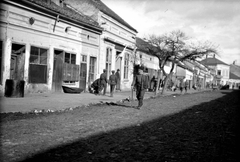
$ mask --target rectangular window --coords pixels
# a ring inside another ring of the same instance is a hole
[[[87,63],[87,55],[82,55],[82,61],[81,62]]]
[[[65,52],[64,56],[63,73],[63,81],[71,83],[72,82],[74,82],[78,80],[79,78],[79,65],[76,65],[76,54],[71,53],[67,52]]]
[[[129,65],[129,54],[127,53],[125,54],[124,63],[124,79],[128,79]]]
[[[71,64],[76,64],[76,54],[68,53],[66,51],[65,56],[65,61],[63,62]]]
[[[217,75],[221,75],[221,70],[217,70]]]
[[[30,54],[29,71],[29,83],[47,83],[47,65],[48,53],[48,49],[39,48],[37,47],[31,46]]]
[[[91,82],[95,80],[95,68],[96,58],[94,57],[90,57],[89,72],[89,82]]]
[[[112,57],[112,49],[111,48],[107,48],[106,55],[106,63],[107,77],[110,76],[111,72]]]

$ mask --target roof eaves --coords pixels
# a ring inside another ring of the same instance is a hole
[[[100,10],[100,11],[116,20],[117,21],[130,29],[137,33],[138,33],[137,30],[130,25],[118,15],[113,11],[106,5],[100,0],[88,0],[88,3],[90,3]]]
[[[99,31],[103,31],[103,28],[100,27],[98,23],[90,18],[86,16],[83,16],[69,8],[68,9],[60,7],[55,4],[51,3],[51,5],[48,5],[46,2],[38,0],[19,0],[18,3],[23,3],[24,5],[28,5],[32,7],[34,7],[40,10],[44,10],[47,13],[55,14],[59,14],[62,18],[64,18],[69,21],[72,21],[78,24],[92,28]],[[8,0],[4,0],[6,1]],[[91,21],[89,20],[91,19]]]

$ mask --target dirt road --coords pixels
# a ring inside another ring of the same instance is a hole
[[[155,98],[146,100],[142,109],[138,110],[130,107],[130,103],[107,105],[98,105],[66,112],[58,113],[48,113],[39,115],[33,114],[1,114],[1,141],[2,153],[1,158],[3,162],[22,161],[52,161],[63,162],[67,161],[71,162],[102,161],[169,161],[192,161],[196,162],[209,161],[215,162],[226,161],[237,161],[236,157],[237,121],[237,108],[240,104],[240,91],[232,91],[217,91]]]

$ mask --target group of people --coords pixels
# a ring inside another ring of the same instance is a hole
[[[99,79],[96,80],[92,83],[91,88],[93,88],[93,91],[91,91],[97,95],[101,95],[100,94],[104,95],[106,94],[107,84],[111,85],[110,86],[110,97],[113,97],[114,91],[116,86],[116,90],[120,90],[121,92],[120,83],[120,72],[119,68],[115,74],[115,71],[113,70],[111,75],[110,75],[108,80],[107,75],[107,71],[104,69],[102,74],[101,74]],[[149,76],[144,74],[143,72],[143,68],[141,66],[138,70],[138,74],[135,75],[133,81],[131,85],[132,90],[135,90],[136,92],[136,97],[138,100],[138,104],[137,109],[141,109],[140,108],[143,104],[144,95],[146,91],[149,87]]]
[[[115,90],[115,86],[116,86],[116,90],[120,90],[121,92],[120,85],[120,72],[119,68],[115,74],[115,72],[113,69],[112,72],[110,73],[113,73],[109,76],[109,80],[107,77],[107,71],[108,70],[104,69],[102,74],[101,74],[99,79],[95,80],[92,84],[91,87],[93,90],[92,92],[97,95],[106,95],[107,84],[111,85],[110,86],[110,97],[113,97],[113,94]]]

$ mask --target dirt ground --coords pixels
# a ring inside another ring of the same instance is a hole
[[[145,100],[144,105],[141,110],[133,109],[128,102],[109,105],[97,105],[66,112],[35,114],[27,114],[15,113],[1,114],[1,162],[9,162],[18,161],[25,162],[30,161],[68,162],[104,161],[134,162],[147,161],[160,161],[177,162],[181,161],[198,162],[216,162],[237,161],[236,157],[237,143],[237,119],[239,112],[238,108],[240,104],[240,91],[225,90],[227,91],[221,91],[205,92],[193,94],[175,95]]]

